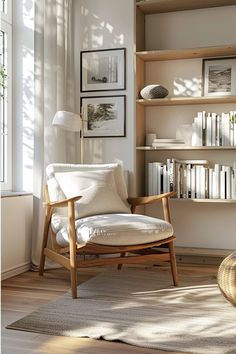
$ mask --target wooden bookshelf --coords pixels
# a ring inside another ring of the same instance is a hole
[[[236,55],[236,44],[231,44],[233,45],[215,46],[207,47],[191,48],[171,50],[163,50],[143,51],[137,52],[136,55],[139,58],[144,61],[159,61],[170,60],[189,59],[213,57],[217,57],[226,56]]]
[[[195,150],[195,151],[202,150],[236,150],[236,146],[189,146],[178,144],[180,145],[168,145],[160,147],[142,146],[138,146],[137,145],[136,150],[145,151],[160,151],[177,150],[181,151],[186,150],[190,150],[188,151]]]
[[[221,96],[215,97],[209,96],[201,96],[199,97],[174,97],[159,99],[147,99],[149,100],[141,99],[137,99],[136,102],[141,105],[146,106],[167,106],[184,105],[188,105],[209,104],[213,104],[232,103],[236,103],[236,96]]]
[[[179,11],[207,8],[225,6],[236,5],[236,0],[149,0],[147,1],[140,1],[136,3],[137,9],[141,10],[145,14],[161,13]]]

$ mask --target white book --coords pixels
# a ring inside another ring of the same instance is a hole
[[[203,199],[206,197],[205,191],[206,189],[206,172],[204,167],[202,166],[200,166],[201,170],[200,171],[200,198]]]
[[[198,123],[194,122],[192,124],[192,146],[198,146],[197,144],[198,142],[198,138],[197,140],[198,136],[197,129],[197,124]]]
[[[211,116],[211,146],[216,146],[216,113],[212,113]]]
[[[187,176],[186,177],[187,183],[186,190],[187,188],[187,193],[186,197],[189,198],[191,198],[191,164],[187,164],[186,167],[186,172]]]
[[[230,119],[229,114],[222,113],[222,146],[230,146]]]
[[[206,118],[206,146],[211,146],[212,144],[212,121],[210,113],[209,112]]]
[[[162,163],[158,162],[153,162],[153,195],[156,195],[161,193],[161,171]]]
[[[196,197],[197,199],[201,198],[201,166],[198,166],[197,164],[196,169]]]
[[[183,178],[182,185],[183,183],[183,190],[182,195],[183,193],[183,198],[187,198],[187,166],[186,164],[182,164]]]
[[[220,199],[225,199],[226,197],[226,187],[225,189],[226,185],[225,187],[226,181],[226,173],[223,167],[222,166],[222,170],[220,172]]]
[[[234,112],[232,111],[231,110],[229,114],[230,118],[229,121],[230,119],[230,146],[234,146],[234,117],[233,119],[234,115]]]
[[[220,133],[221,117],[218,115],[217,114],[216,121],[216,146],[220,146],[221,145],[220,138]]]
[[[180,182],[181,178],[180,167],[181,165],[178,163],[176,163],[176,186],[177,198],[181,198],[181,191]]]
[[[219,164],[215,164],[214,169],[214,190],[213,194],[214,192],[213,198],[215,199],[219,199],[220,197],[220,177],[221,165]]]
[[[232,191],[232,198],[235,199],[236,199],[236,160],[233,164],[233,175],[232,180],[233,184]]]
[[[196,123],[196,143],[197,145],[195,146],[203,146],[203,141],[202,137],[203,137],[202,131],[203,133],[202,117],[200,116],[194,118],[194,122]]]
[[[236,179],[232,171],[231,176],[231,197],[232,199],[236,199]]]
[[[196,189],[196,166],[193,166],[191,169],[191,198],[195,198],[196,197],[195,193]]]
[[[152,163],[148,163],[148,194],[149,196],[153,195],[153,165]]]
[[[167,167],[165,164],[163,167],[163,193],[169,192],[168,191],[168,180],[167,171]]]
[[[209,180],[208,184],[209,194],[209,198],[212,199],[213,199],[213,189],[214,185],[213,180],[213,173],[214,171],[211,167],[209,170]]]
[[[232,146],[236,146],[236,122],[234,122],[233,125],[233,137],[234,135],[233,139],[234,143],[233,142],[234,145]]]

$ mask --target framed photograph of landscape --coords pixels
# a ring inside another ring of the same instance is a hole
[[[108,49],[92,51],[82,51],[80,59],[81,67],[81,92],[101,91],[116,90],[124,90],[126,87],[125,73],[126,67],[125,63],[126,59],[126,48],[118,48],[116,49]]]
[[[203,96],[228,96],[236,94],[236,57],[227,57],[225,58],[221,58],[203,59]]]
[[[83,115],[83,119],[84,137],[98,137],[102,138],[107,137],[124,137],[126,132],[125,133],[126,119],[126,98],[123,94],[123,96],[109,96],[87,97],[81,97],[81,106]]]

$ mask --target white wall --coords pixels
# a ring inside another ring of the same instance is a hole
[[[75,54],[77,90],[77,113],[80,109],[80,104],[79,97],[83,96],[87,97],[113,95],[126,95],[126,137],[122,138],[95,138],[85,139],[85,162],[92,163],[112,162],[114,159],[123,160],[125,169],[129,170],[130,180],[130,192],[135,191],[134,184],[133,175],[135,167],[135,128],[134,109],[135,105],[134,84],[134,51],[135,23],[134,19],[135,13],[133,0],[79,0],[74,2],[75,8],[75,16],[74,20],[75,26],[75,36],[74,40],[75,46]],[[80,94],[80,51],[96,49],[118,48],[121,47],[126,47],[126,91],[121,91],[93,92]]]
[[[183,11],[160,14],[155,14],[146,16],[146,50],[165,49],[189,48],[209,46],[209,45],[214,46],[225,44],[235,44],[236,23],[235,18],[236,6],[227,6],[225,7],[221,7],[205,9]]]
[[[236,24],[235,20],[236,6],[225,7],[150,15],[146,16],[146,50],[188,48],[231,44],[235,42]],[[215,248],[222,249],[235,249],[236,217],[236,204],[195,203],[184,200],[176,200],[171,203],[172,220],[177,238],[176,245],[183,247]],[[146,64],[146,84],[158,83],[168,88],[170,97],[177,96],[200,96],[202,80],[202,59],[179,60],[156,62],[150,62]],[[150,107],[146,109],[146,132],[156,132],[159,138],[175,138],[176,130],[180,124],[191,123],[196,112],[204,110],[219,113],[235,110],[235,104],[212,104],[210,105],[174,106],[166,107]],[[199,159],[208,159],[212,165],[218,163],[231,165],[236,159],[236,150],[222,151],[188,151],[182,152],[178,151],[172,152],[150,152],[146,154],[146,163],[150,161],[164,161],[168,158]],[[147,209],[148,214],[155,215],[157,209],[153,206]]]
[[[5,197],[1,199],[1,272],[2,280],[14,275],[22,273],[30,268],[31,254],[32,219],[32,204],[33,202],[32,195],[26,195],[28,196]]]

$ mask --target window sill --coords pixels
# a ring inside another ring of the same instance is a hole
[[[21,196],[25,196],[32,195],[32,192],[18,191],[1,191],[1,198],[12,197]]]

